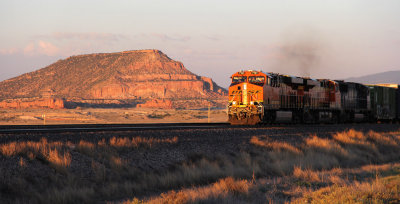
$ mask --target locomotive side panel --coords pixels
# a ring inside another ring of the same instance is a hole
[[[230,122],[240,124],[256,124],[262,122],[303,122],[307,123],[324,122],[358,122],[376,119],[381,120],[393,120],[396,118],[400,119],[400,88],[391,88],[376,86],[366,86],[359,83],[339,81],[334,81],[326,79],[316,79],[304,78],[249,70],[238,72],[232,75],[232,81],[229,91],[228,113]]]

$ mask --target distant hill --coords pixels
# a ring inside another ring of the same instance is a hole
[[[62,98],[68,101],[97,100],[107,99],[110,100],[151,100],[158,99],[176,101],[176,100],[199,99],[209,100],[225,98],[227,91],[216,84],[209,78],[198,76],[186,69],[182,63],[171,59],[159,50],[138,50],[113,53],[88,54],[84,55],[74,56],[56,62],[42,69],[0,82],[0,101],[5,99],[28,98],[46,98],[51,97]]]
[[[360,77],[355,77],[344,79],[345,81],[362,83],[367,84],[389,83],[400,84],[400,71],[387,71],[389,72],[385,72],[374,74],[368,75]]]

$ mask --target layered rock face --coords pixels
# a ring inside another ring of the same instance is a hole
[[[34,72],[25,74],[15,78],[0,82],[0,100],[11,98],[25,98],[40,97],[43,92],[51,89],[53,97],[76,101],[90,99],[149,100],[158,99],[181,100],[191,99],[208,100],[215,100],[225,98],[227,93],[226,90],[218,86],[209,78],[198,76],[187,70],[182,63],[173,60],[158,50],[140,50],[138,51],[129,51],[116,53],[94,54],[75,56],[57,62],[47,67]]]
[[[63,109],[64,107],[64,100],[60,99],[50,98],[26,98],[24,99],[13,99],[5,100],[0,102],[0,108],[4,108],[7,109],[11,108],[16,109],[20,109],[33,108],[37,109],[41,108],[48,109]]]
[[[173,108],[173,104],[171,100],[161,99],[163,100],[158,99],[154,99],[147,102],[143,104],[138,104],[137,107],[142,108],[156,108],[165,109],[169,109]]]

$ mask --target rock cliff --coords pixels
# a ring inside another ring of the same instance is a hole
[[[64,107],[64,100],[60,99],[52,98],[26,98],[22,99],[12,99],[4,100],[0,102],[0,108],[10,109],[21,109],[32,108],[57,109],[63,109]]]
[[[152,99],[154,100],[147,101],[146,103],[142,104],[138,104],[137,107],[142,108],[154,108],[167,109],[171,109],[173,108],[173,104],[172,101],[168,100]]]
[[[137,51],[129,51],[114,53],[105,53],[74,56],[61,60],[42,69],[0,82],[0,100],[20,98],[29,98],[42,97],[43,93],[48,93],[51,89],[51,96],[57,98],[62,98],[68,101],[75,101],[91,99],[139,100],[144,101],[156,99],[167,99],[172,101],[193,99],[206,100],[217,100],[224,99],[227,93],[226,90],[218,86],[209,78],[195,75],[184,67],[182,63],[171,59],[159,50],[139,50]]]

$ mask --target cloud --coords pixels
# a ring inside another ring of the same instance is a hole
[[[238,54],[234,50],[218,49],[195,50],[192,49],[183,49],[182,55],[186,57],[188,57],[192,59],[207,61],[212,60],[233,60],[238,59],[240,58]]]
[[[174,35],[169,35],[157,33],[153,33],[152,35],[151,33],[151,36],[161,39],[163,41],[174,41],[185,42],[190,40],[191,38],[190,36]]]
[[[67,56],[91,52],[97,52],[100,50],[109,50],[116,46],[116,42],[124,40],[129,38],[123,34],[104,33],[88,32],[90,33],[67,32],[54,32],[54,33],[43,35],[36,35],[31,38],[25,45],[21,47],[7,48],[0,48],[0,54],[5,55],[22,54],[28,56],[36,56],[40,55],[47,56]]]
[[[16,48],[10,48],[6,49],[0,49],[0,54],[5,55],[10,55],[18,53],[18,49]]]
[[[22,54],[28,56],[35,56],[39,55],[52,56],[57,56],[61,54],[60,52],[60,48],[52,43],[51,42],[39,40],[40,41],[34,41],[27,44],[22,48],[16,48],[0,49],[0,54],[3,55],[9,55]]]
[[[38,41],[34,42],[31,42],[27,44],[24,48],[18,48],[0,49],[0,54],[5,55],[22,54],[31,56],[34,55],[40,55],[55,56],[59,54],[59,48],[53,44],[49,42],[43,41]]]
[[[38,44],[38,52],[49,56],[54,56],[58,54],[59,52],[59,48],[52,44],[53,43],[43,41],[39,41]]]
[[[23,52],[24,54],[28,55],[32,55],[34,52],[35,48],[35,44],[34,43],[30,43],[24,47]]]
[[[39,40],[41,41],[32,42],[28,43],[21,51],[18,52],[22,52],[25,55],[33,56],[34,55],[38,55],[55,56],[60,55],[60,48],[50,42]]]
[[[223,38],[221,36],[217,35],[205,35],[204,38],[212,41],[219,41]]]
[[[85,33],[73,32],[54,32],[54,33],[47,35],[41,35],[33,36],[37,39],[47,39],[63,41],[66,40],[83,40],[88,41],[86,40],[97,41],[112,41],[116,42],[122,40],[128,39],[128,37],[122,34],[107,33],[89,32]]]

